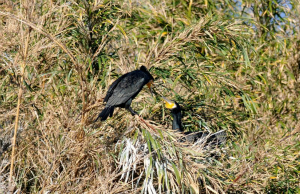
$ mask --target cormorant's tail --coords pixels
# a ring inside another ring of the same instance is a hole
[[[105,107],[104,109],[98,116],[94,122],[96,122],[100,117],[101,119],[101,121],[103,121],[107,119],[109,115],[111,117],[113,114],[114,110],[114,106],[107,106],[109,107]]]

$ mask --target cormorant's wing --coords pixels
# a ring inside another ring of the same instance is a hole
[[[123,79],[124,79],[125,75],[126,77],[128,73],[125,74],[121,76],[111,84],[104,99],[104,102],[107,102],[109,98],[110,98],[113,93],[114,90],[119,82]]]
[[[210,133],[205,131],[205,132],[200,131],[198,132],[184,132],[184,137],[179,140],[181,142],[185,142],[196,143],[194,142],[202,143],[214,145],[214,146],[224,144],[226,141],[226,130],[222,130],[215,133],[211,134]]]
[[[107,105],[112,106],[118,105],[122,104],[126,102],[131,98],[134,98],[142,88],[145,84],[145,77],[144,73],[136,72],[132,72],[123,77],[123,79],[119,81],[119,82],[115,87],[112,93],[107,102]]]
[[[222,130],[211,134],[207,132],[203,132],[203,133],[202,137],[198,136],[196,139],[196,141],[202,143],[200,142],[205,142],[205,145],[211,145],[212,147],[216,147],[215,146],[224,144],[226,141],[226,130]]]
[[[217,141],[217,143],[218,145],[223,144],[226,142],[226,136],[227,138],[226,130],[221,130],[217,132],[212,134],[211,137],[216,139]]]
[[[194,143],[200,139],[203,139],[210,133],[206,132],[200,131],[198,132],[185,132],[183,133],[184,135],[185,136],[178,141],[183,142],[187,142],[185,141],[192,143]]]

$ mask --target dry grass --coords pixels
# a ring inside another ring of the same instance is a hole
[[[299,72],[299,30],[296,26],[298,20],[299,5],[293,0],[293,9],[289,10],[283,4],[273,5],[279,7],[267,11],[262,21],[259,16],[264,8],[264,2],[256,1],[235,5],[236,1],[208,0],[196,2],[190,1],[63,1],[24,1],[0,2],[0,158],[0,191],[7,191],[9,166],[13,164],[12,178],[14,185],[10,190],[26,193],[129,193],[138,192],[149,193],[170,191],[176,193],[295,193],[299,192],[300,149],[299,138],[300,123]],[[157,95],[153,97],[144,88],[131,105],[139,112],[144,121],[139,117],[133,117],[123,109],[116,110],[114,116],[105,122],[92,122],[105,105],[101,102],[109,86],[120,75],[138,68],[141,64],[146,65],[155,79],[155,91]],[[215,132],[225,128],[228,136],[226,145],[212,151],[205,149],[200,145],[182,145],[176,141],[176,135],[170,129],[171,118],[169,111],[164,109],[160,95],[176,100],[184,107],[184,126],[187,131],[207,130]],[[276,24],[267,18],[274,18],[275,11],[284,12],[286,17]],[[15,153],[10,141],[14,134],[16,141]],[[251,6],[259,11],[252,13]],[[14,125],[18,132],[13,134]],[[22,96],[18,93],[19,89],[23,91]]]

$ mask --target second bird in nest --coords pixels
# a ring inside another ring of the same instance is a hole
[[[194,143],[200,141],[204,143],[206,145],[210,144],[211,145],[219,145],[225,143],[226,139],[226,134],[225,130],[222,130],[218,132],[214,133],[205,132],[201,131],[197,132],[184,132],[184,130],[182,124],[182,110],[180,106],[176,101],[172,101],[164,97],[161,97],[164,99],[165,103],[165,107],[171,110],[172,117],[173,117],[172,125],[172,129],[180,133],[183,137],[178,140],[180,142],[185,142]]]

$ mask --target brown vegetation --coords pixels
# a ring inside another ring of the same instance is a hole
[[[139,192],[210,193],[264,193],[299,193],[300,150],[299,131],[300,106],[299,67],[299,1],[266,1],[254,0],[243,2],[232,0],[168,1],[102,1],[98,0],[66,1],[23,0],[19,1],[0,1],[0,180],[0,192],[17,191],[24,193],[131,193]],[[145,89],[134,99],[132,105],[141,115],[133,117],[126,110],[117,109],[113,117],[104,122],[92,123],[104,106],[102,101],[110,84],[121,75],[143,65],[147,66],[155,79],[156,96],[152,97]],[[176,134],[172,133],[170,112],[164,108],[160,94],[175,100],[184,108],[184,130],[195,131],[207,130],[215,132],[225,128],[228,136],[226,145],[214,150],[208,150],[198,145],[184,146],[176,141]]]

